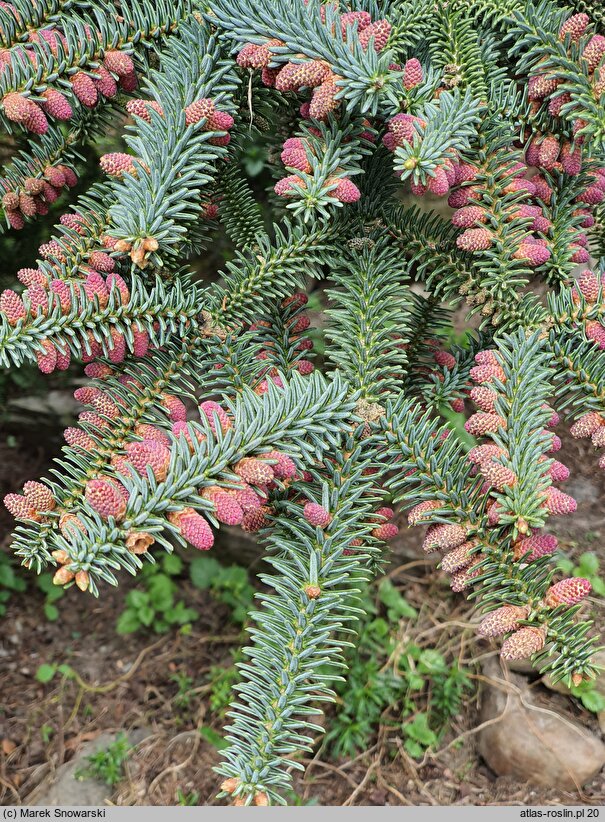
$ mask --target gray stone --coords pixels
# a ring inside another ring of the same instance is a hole
[[[41,782],[24,801],[25,806],[100,806],[105,804],[113,792],[113,788],[95,779],[87,778],[76,778],[76,773],[86,768],[88,757],[109,746],[117,739],[118,733],[102,733],[96,738],[84,744],[70,761],[62,765]],[[136,745],[150,734],[146,729],[136,729],[126,735],[132,745]]]
[[[579,504],[588,503],[596,503],[599,499],[599,490],[590,477],[575,476],[570,479],[569,483],[565,486],[566,492],[573,496]]]
[[[499,776],[511,776],[529,783],[567,790],[577,790],[597,775],[605,763],[605,746],[600,739],[570,717],[552,708],[536,704],[524,678],[511,673],[504,676],[500,665],[494,660],[488,660],[483,671],[490,681],[483,691],[481,721],[488,724],[479,733],[479,752],[491,769]]]
[[[523,659],[519,660],[507,660],[502,662],[510,671],[528,675],[535,674],[536,670],[529,659]]]
[[[566,695],[570,694],[570,688],[566,685],[564,681],[553,682],[550,674],[545,674],[541,679],[541,683],[550,690],[561,694]]]

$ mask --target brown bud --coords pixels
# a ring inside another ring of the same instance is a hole
[[[357,402],[354,413],[366,422],[374,422],[385,415],[385,408],[377,403],[368,402],[367,400],[362,399]]]
[[[63,565],[71,561],[71,559],[65,550],[59,549],[61,550],[56,550],[51,553],[52,557],[61,565]]]
[[[132,245],[129,241],[125,240],[118,240],[114,245],[114,250],[118,252],[124,253],[130,251]]]
[[[76,585],[81,591],[85,591],[88,589],[90,581],[89,575],[87,571],[81,570],[76,573],[75,577],[75,581]]]
[[[143,239],[141,244],[142,248],[146,251],[153,252],[157,251],[159,247],[159,244],[156,238],[152,237],[148,237]]]
[[[584,679],[583,675],[579,673],[573,673],[571,677],[572,684],[574,687],[578,687],[583,683]]]
[[[220,790],[230,794],[232,794],[240,784],[240,779],[236,777],[231,777],[226,779],[221,783]]]
[[[316,585],[307,585],[304,590],[307,595],[309,599],[318,599],[321,594],[321,588]]]
[[[264,791],[260,791],[255,794],[254,799],[254,804],[257,806],[268,806],[269,804],[268,795]]]
[[[135,554],[144,554],[148,549],[156,540],[149,534],[150,533],[130,531],[127,536],[125,542],[127,549]]]
[[[70,582],[74,579],[75,575],[73,571],[69,570],[66,566],[61,566],[54,575],[52,580],[54,585],[64,585]]]
[[[148,265],[148,261],[146,259],[146,252],[142,245],[133,249],[130,253],[130,257],[133,263],[139,267],[144,268]]]

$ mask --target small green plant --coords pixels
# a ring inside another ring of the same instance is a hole
[[[228,667],[224,667],[220,665],[215,665],[210,668],[208,679],[210,686],[209,706],[211,711],[222,718],[224,717],[233,697],[232,688],[239,678],[239,673],[235,663],[240,657],[240,653],[234,653],[234,664]]]
[[[201,737],[218,751],[223,750],[228,747],[228,744],[220,733],[210,726],[201,726],[198,730]]]
[[[585,709],[593,713],[598,714],[605,711],[605,696],[597,689],[595,680],[582,682],[579,686],[574,686],[570,689],[573,696],[579,699]]]
[[[184,672],[178,671],[171,675],[170,679],[176,683],[178,688],[177,692],[172,700],[173,705],[180,710],[188,708],[191,703],[191,690],[194,682],[193,678]]]
[[[16,573],[14,564],[6,553],[2,551],[0,554],[0,616],[5,615],[7,608],[7,604],[13,593],[22,592],[26,589],[26,582]]]
[[[423,712],[419,712],[410,720],[404,723],[402,729],[405,736],[404,748],[413,758],[421,758],[427,748],[435,746],[438,740],[438,735],[429,727],[429,717],[427,713]]]
[[[75,773],[75,778],[80,780],[91,778],[99,780],[112,787],[119,783],[124,775],[124,764],[133,748],[125,734],[121,734],[107,747],[87,757],[88,765]]]
[[[38,668],[35,675],[36,680],[42,684],[46,684],[53,680],[57,673],[62,675],[65,679],[72,679],[75,674],[74,668],[67,664],[42,663]]]
[[[45,595],[45,600],[43,608],[46,619],[53,622],[59,618],[59,610],[55,604],[58,601],[64,596],[66,592],[64,588],[53,583],[52,575],[48,572],[40,575],[36,578],[36,583],[38,587]]]
[[[301,796],[293,790],[290,790],[286,793],[285,798],[288,806],[310,806],[319,805],[318,799],[312,798],[306,800]]]
[[[210,556],[205,555],[194,558],[190,566],[190,577],[192,582],[197,588],[210,591],[213,597],[229,607],[231,620],[236,623],[243,624],[253,601],[255,591],[249,581],[247,571],[239,565],[224,566]]]
[[[200,796],[199,792],[195,791],[184,793],[181,789],[177,789],[176,797],[177,801],[177,805],[182,806],[197,806],[200,800]]]
[[[182,631],[186,632],[191,623],[199,616],[195,610],[186,606],[184,601],[175,599],[179,587],[173,578],[181,573],[183,565],[182,560],[173,554],[164,556],[159,563],[146,566],[140,575],[141,583],[137,589],[130,592],[125,599],[126,607],[119,616],[116,628],[118,634],[130,634],[142,629],[150,629],[157,633],[164,633],[174,626],[180,626]]]
[[[410,619],[415,619],[418,615],[416,609],[412,607],[396,588],[388,577],[384,577],[378,584],[378,597],[380,602],[387,610],[387,618],[390,623],[396,624],[401,618]]]
[[[380,724],[384,723],[390,732],[403,735],[404,748],[413,758],[420,758],[428,748],[433,747],[440,741],[452,717],[460,712],[464,695],[472,687],[469,672],[448,661],[440,651],[434,648],[424,648],[412,642],[402,643],[397,631],[399,620],[416,620],[418,613],[401,594],[389,578],[385,577],[377,585],[376,589],[378,606],[367,596],[362,606],[368,615],[360,627],[358,650],[347,655],[349,674],[347,682],[337,689],[340,701],[325,738],[325,744],[332,758],[353,757],[370,746]],[[386,619],[379,614],[386,610]]]
[[[557,566],[561,571],[574,577],[580,577],[589,580],[593,590],[596,595],[601,596],[605,596],[605,579],[599,574],[600,568],[600,560],[595,552],[590,551],[582,553],[576,565],[573,560],[564,556],[558,557]]]
[[[48,744],[55,732],[53,727],[49,725],[45,724],[40,728],[40,733],[43,744]]]
[[[413,643],[406,645],[398,660],[398,668],[405,677],[408,684],[408,696],[412,699],[414,693],[424,691],[428,682],[431,686],[430,699],[432,718],[443,724],[460,712],[463,693],[471,687],[468,670],[458,668],[457,663],[449,665],[441,652],[434,648],[423,648]]]

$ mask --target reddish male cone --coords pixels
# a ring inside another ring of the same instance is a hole
[[[304,518],[312,525],[317,527],[324,528],[331,522],[332,518],[329,512],[322,506],[316,503],[308,502],[304,507],[303,514]]]
[[[516,631],[504,641],[499,655],[506,660],[516,660],[528,658],[542,650],[545,644],[545,630],[541,628],[525,627]]]
[[[529,607],[509,606],[503,606],[487,614],[482,620],[477,630],[480,636],[487,637],[493,637],[502,635],[519,627],[519,622],[527,617],[529,611]]]
[[[552,608],[562,605],[572,606],[578,603],[587,596],[588,596],[592,589],[590,581],[586,579],[578,577],[564,579],[550,587],[544,596],[544,600],[547,605]]]
[[[107,479],[92,479],[87,482],[85,492],[85,498],[89,505],[104,519],[112,517],[119,521],[124,515],[126,511],[126,503],[123,496],[114,483]]]
[[[214,537],[211,529],[206,519],[191,508],[185,508],[177,512],[169,512],[168,517],[169,521],[176,526],[182,536],[197,549],[202,550],[208,550],[214,545]]]

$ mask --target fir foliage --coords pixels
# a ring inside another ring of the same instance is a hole
[[[0,297],[0,362],[5,369],[35,361],[44,373],[71,369],[81,410],[48,477],[4,498],[16,521],[12,550],[35,573],[52,566],[54,584],[101,596],[125,571],[134,575],[181,544],[208,551],[223,524],[257,534],[268,558],[231,707],[217,793],[235,805],[281,804],[304,752],[322,730],[314,717],[345,676],[368,581],[384,564],[403,520],[422,529],[423,550],[437,555],[454,591],[467,593],[481,615],[478,633],[499,646],[504,659],[528,657],[538,669],[574,686],[595,676],[589,605],[590,580],[559,580],[549,520],[573,513],[576,501],[561,488],[570,471],[556,459],[559,436],[590,437],[600,469],[605,469],[605,241],[605,29],[600,3],[511,0],[354,2],[350,8],[311,0],[119,0],[14,0],[0,4],[0,126],[8,135],[0,185],[3,243],[48,214],[84,173],[84,147],[123,131],[125,150],[104,153],[94,181],[66,206],[47,239]],[[199,253],[211,247],[223,253],[222,272],[200,264]]]

